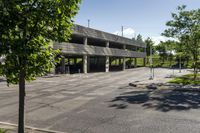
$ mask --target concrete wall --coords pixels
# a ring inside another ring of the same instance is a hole
[[[85,55],[91,55],[104,56],[108,56],[125,57],[129,57],[144,58],[146,57],[146,53],[142,52],[138,52],[125,50],[121,49],[117,49],[105,47],[92,46],[88,45],[84,45],[72,43],[55,43],[54,46],[55,49],[61,49],[61,52],[64,54],[68,54]]]

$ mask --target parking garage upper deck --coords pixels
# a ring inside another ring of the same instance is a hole
[[[134,46],[145,48],[146,48],[146,45],[144,43],[131,39],[117,35],[113,34],[98,30],[86,27],[79,25],[75,25],[73,28],[73,36],[90,37],[88,38],[98,39],[103,41],[107,41],[115,43],[120,45],[124,44]]]

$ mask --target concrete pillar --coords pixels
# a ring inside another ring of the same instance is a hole
[[[125,59],[127,58],[123,57],[123,65],[122,69],[125,70],[126,68],[126,60]],[[124,43],[123,48],[125,51],[126,49],[126,45]]]
[[[88,38],[86,37],[84,37],[83,40],[84,45],[88,45]]]
[[[105,72],[109,72],[109,68],[110,64],[109,56],[104,57],[106,58],[105,61]],[[109,48],[109,41],[106,42],[106,47]]]
[[[123,57],[123,65],[122,69],[125,70],[126,68],[126,60],[125,59],[127,58]]]
[[[87,60],[88,62],[87,55],[83,55],[83,73],[87,73],[88,71],[87,72],[88,68],[87,67],[88,65]]]
[[[87,55],[83,55],[83,73],[88,73],[88,68],[89,70],[88,65],[88,56]],[[84,37],[83,40],[84,45],[88,45],[88,38],[86,37]]]
[[[109,56],[106,56],[105,65],[105,72],[109,72],[109,63],[110,65],[109,60]]]
[[[106,42],[106,47],[109,47],[109,41]]]
[[[124,43],[123,48],[125,51],[126,49],[126,45]]]
[[[60,63],[61,65],[61,71],[60,69],[62,75],[63,74],[65,73],[65,57],[63,56]]]
[[[137,58],[134,58],[134,66],[136,69],[137,65]]]

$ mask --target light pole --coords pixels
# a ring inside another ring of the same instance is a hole
[[[123,37],[124,26],[123,28],[123,26],[121,27],[122,37]]]
[[[88,29],[90,26],[90,19],[88,19]]]
[[[150,64],[150,78],[148,79],[153,80],[154,76],[153,77],[154,73],[153,75],[153,69],[152,56],[152,47],[150,47],[150,56],[149,60]]]
[[[181,73],[182,66],[181,63],[181,56],[180,54],[179,61],[179,73]]]

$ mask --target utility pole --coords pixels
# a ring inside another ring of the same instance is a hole
[[[123,30],[124,30],[123,26],[121,28],[122,36],[123,38]]]
[[[88,28],[90,28],[90,19],[88,19]]]

